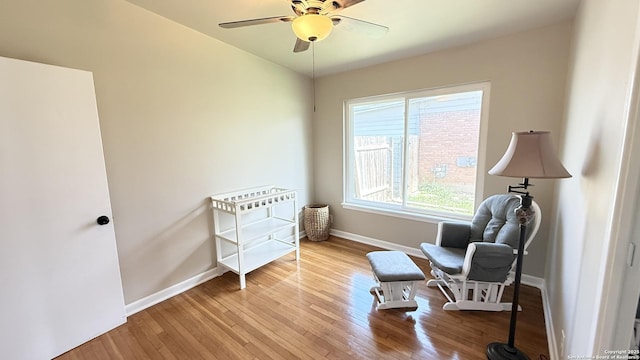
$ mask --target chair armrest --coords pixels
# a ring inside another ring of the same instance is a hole
[[[515,256],[512,249],[509,245],[484,242],[471,242],[468,247],[465,256],[462,273],[466,278],[470,280],[490,282],[503,282],[505,281],[512,266]]]
[[[438,231],[435,244],[439,246],[465,249],[469,243],[471,224],[450,222],[440,222],[438,225]]]

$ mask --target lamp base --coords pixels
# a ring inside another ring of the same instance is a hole
[[[512,347],[505,343],[499,343],[495,342],[488,345],[486,353],[489,360],[499,360],[520,359],[531,360],[528,356],[516,348]]]

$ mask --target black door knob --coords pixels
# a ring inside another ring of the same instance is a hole
[[[110,221],[110,219],[106,216],[103,215],[103,216],[98,217],[96,221],[98,225],[105,225],[109,223]]]

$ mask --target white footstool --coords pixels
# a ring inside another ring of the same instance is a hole
[[[376,309],[405,308],[417,308],[418,304],[414,299],[417,288],[417,284],[425,279],[424,273],[420,269],[405,253],[398,251],[375,251],[367,254],[375,280],[378,284],[370,290],[376,298],[378,304]]]

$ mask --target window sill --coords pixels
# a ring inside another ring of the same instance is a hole
[[[381,215],[394,217],[411,220],[419,221],[436,224],[443,221],[466,222],[471,221],[472,216],[460,215],[430,214],[383,208],[351,203],[343,203],[340,205],[345,209],[371,213]]]

